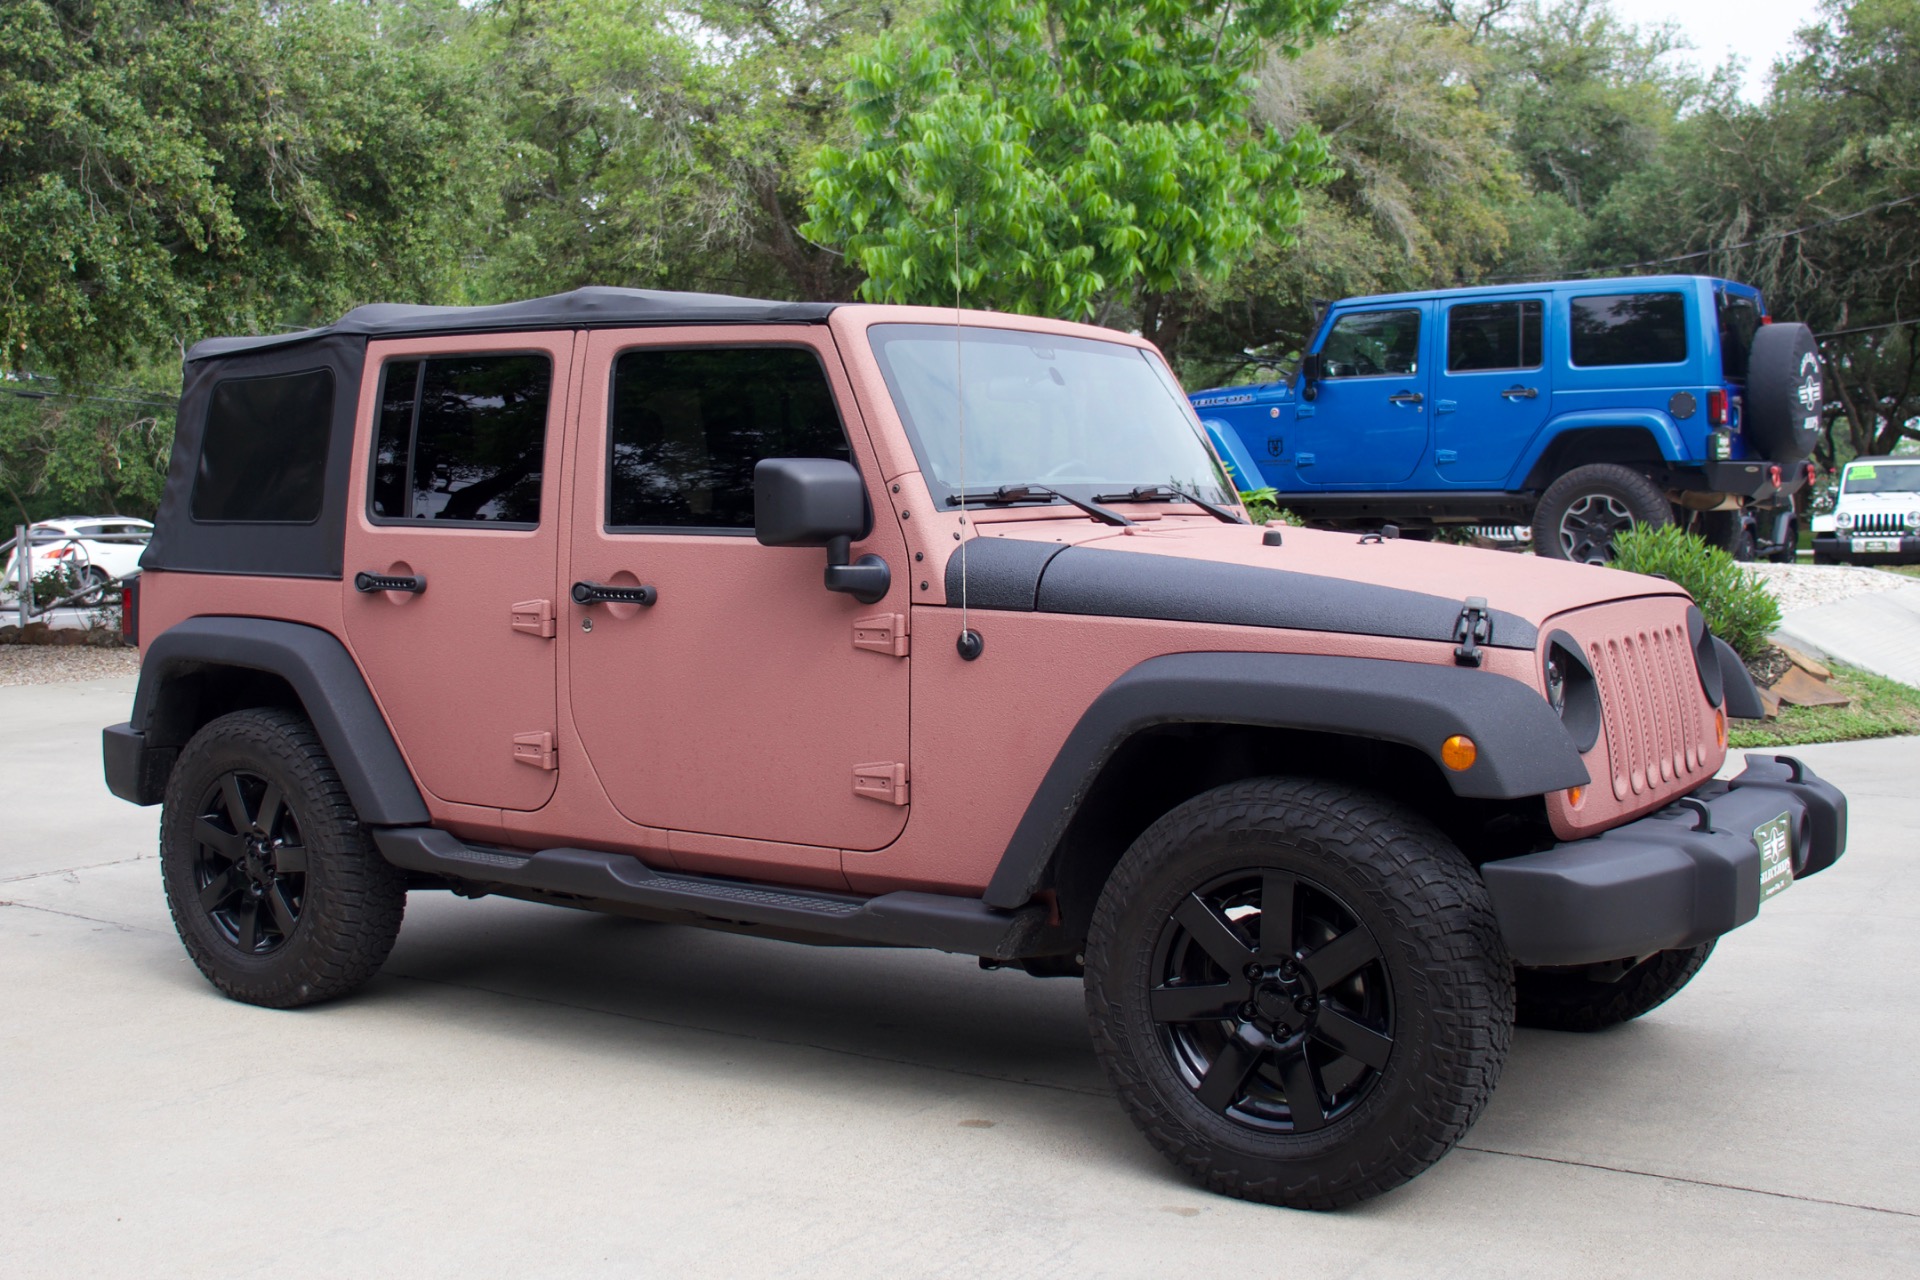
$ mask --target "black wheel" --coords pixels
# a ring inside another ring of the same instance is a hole
[[[276,1007],[296,1007],[343,995],[373,976],[393,947],[405,906],[405,877],[375,852],[310,724],[292,711],[261,709],[232,713],[209,723],[184,747],[169,779],[160,826],[161,871],[172,916],[188,953],[210,982],[234,999]]]
[[[1578,467],[1557,478],[1544,492],[1535,510],[1533,538],[1536,554],[1553,558],[1604,564],[1611,559],[1613,536],[1633,524],[1667,525],[1673,523],[1673,513],[1663,492],[1642,474],[1617,464],[1596,463]]]
[[[1174,809],[1135,841],[1110,877],[1094,914],[1086,957],[1086,994],[1095,1047],[1131,1117],[1157,1148],[1205,1186],[1228,1195],[1303,1208],[1335,1208],[1375,1196],[1416,1176],[1444,1155],[1470,1127],[1491,1094],[1510,1044],[1513,975],[1480,879],[1447,838],[1420,816],[1365,790],[1309,779],[1265,779],[1220,787]]]
[[[1660,952],[1634,966],[1616,981],[1596,981],[1578,972],[1520,969],[1516,975],[1517,1023],[1524,1027],[1593,1033],[1641,1016],[1671,999],[1696,975],[1714,949],[1714,942],[1692,948]]]
[[[1708,545],[1723,550],[1737,560],[1745,562],[1753,560],[1753,539],[1743,511],[1705,511],[1697,514],[1694,529]]]
[[[1786,522],[1783,538],[1776,550],[1769,554],[1767,560],[1776,563],[1796,563],[1800,536],[1800,528],[1797,517]]]
[[[88,566],[81,571],[77,585],[75,603],[82,606],[96,606],[106,599],[113,582],[112,576],[104,570],[96,566]]]

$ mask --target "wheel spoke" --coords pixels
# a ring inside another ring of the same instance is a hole
[[[247,898],[235,911],[235,925],[238,936],[237,945],[243,952],[251,954],[257,945],[259,905],[256,899]]]
[[[1322,989],[1335,985],[1366,965],[1381,958],[1378,947],[1364,926],[1357,925],[1306,957],[1302,963],[1318,987]]]
[[[1303,1046],[1282,1061],[1281,1073],[1285,1096],[1296,1132],[1309,1132],[1323,1127],[1325,1120],[1316,1074]]]
[[[304,846],[296,844],[276,845],[272,850],[273,863],[276,873],[280,875],[306,874],[308,867],[308,854]]]
[[[270,836],[284,808],[282,792],[278,784],[268,783],[257,811],[256,827],[259,834]]]
[[[1229,975],[1239,974],[1253,958],[1253,950],[1240,937],[1230,922],[1197,896],[1189,895],[1174,912],[1174,917],[1188,932],[1195,942]]]
[[[284,938],[290,936],[296,924],[296,916],[286,897],[284,887],[276,884],[268,891],[265,900],[270,911],[275,925]]]
[[[1296,877],[1288,873],[1269,870],[1263,875],[1260,911],[1260,956],[1265,963],[1294,958],[1294,937]]]
[[[1250,994],[1250,984],[1236,975],[1228,983],[1188,986],[1161,986],[1150,991],[1151,1014],[1156,1021],[1173,1023],[1220,1020],[1232,1018]]]
[[[1244,1083],[1258,1065],[1265,1043],[1252,1028],[1243,1026],[1224,1044],[1195,1090],[1195,1095],[1201,1103],[1216,1113],[1223,1112],[1239,1099]]]
[[[235,890],[237,877],[233,868],[231,867],[215,876],[199,893],[199,902],[202,909],[208,912],[214,911]]]
[[[222,830],[206,817],[201,817],[195,822],[194,837],[198,843],[230,861],[238,861],[245,854],[245,842],[243,836]]]
[[[1314,1027],[1314,1035],[1341,1052],[1377,1070],[1385,1069],[1392,1045],[1391,1039],[1338,1012],[1330,1006],[1322,1003]]]
[[[236,832],[245,833],[253,829],[253,820],[240,789],[237,774],[231,772],[223,776],[222,787],[224,802],[230,821]]]

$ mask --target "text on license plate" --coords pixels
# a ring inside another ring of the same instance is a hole
[[[1764,901],[1789,887],[1793,878],[1793,847],[1794,825],[1788,813],[1784,813],[1755,829],[1754,839],[1760,854],[1760,898]]]
[[[1851,540],[1851,550],[1856,553],[1898,553],[1900,541],[1896,538],[1883,538],[1855,537]]]

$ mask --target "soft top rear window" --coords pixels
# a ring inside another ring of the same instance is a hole
[[[320,368],[291,373],[220,381],[212,388],[189,508],[195,522],[306,524],[318,519],[322,506],[335,388],[333,371]]]
[[[1571,300],[1571,356],[1574,366],[1595,367],[1684,363],[1688,355],[1685,300],[1677,291],[1580,296]]]

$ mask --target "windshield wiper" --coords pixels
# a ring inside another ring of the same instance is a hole
[[[1224,507],[1203,500],[1191,492],[1170,484],[1157,484],[1137,487],[1125,493],[1095,496],[1094,502],[1147,501],[1156,499],[1181,500],[1196,506],[1223,522],[1238,524],[1245,522]]]
[[[1002,485],[991,491],[955,493],[947,497],[946,504],[952,506],[1029,501],[1044,498],[1049,501],[1057,497],[1105,524],[1127,527],[1135,522],[1120,513],[1091,501],[1083,500],[1045,486],[1034,484]]]

